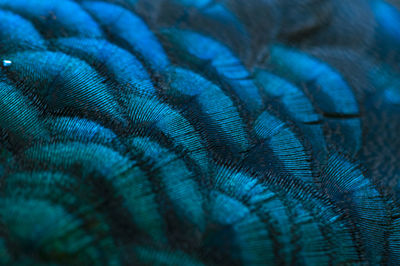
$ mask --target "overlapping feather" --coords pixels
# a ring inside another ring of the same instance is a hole
[[[399,63],[399,7],[394,1],[372,0],[343,1],[339,0],[280,1],[274,0],[250,1],[228,0],[213,1],[163,0],[0,0],[0,207],[0,265],[300,265],[399,264],[400,150]]]

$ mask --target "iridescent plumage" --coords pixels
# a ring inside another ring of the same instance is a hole
[[[396,265],[400,263],[400,89],[400,5],[397,1],[371,0],[215,0],[0,0],[0,203],[0,265],[304,265],[371,264]]]

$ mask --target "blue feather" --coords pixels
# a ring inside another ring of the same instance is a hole
[[[138,59],[127,51],[113,44],[103,40],[80,38],[60,38],[53,42],[53,46],[59,51],[79,58],[86,61],[107,79],[113,79],[119,87],[121,91],[121,97],[125,97],[131,94],[136,94],[142,96],[149,96],[155,94],[155,89],[149,75],[146,70]]]
[[[60,1],[48,0],[44,1],[40,0],[14,0],[16,1],[0,0],[0,8],[12,11],[28,19],[35,24],[35,26],[42,35],[47,38],[76,36],[96,38],[102,36],[101,30],[97,23],[85,12],[83,8],[73,1],[67,0],[58,0]],[[75,14],[72,17],[71,14]]]
[[[34,139],[46,139],[49,135],[44,123],[40,117],[41,113],[35,105],[20,91],[11,86],[11,85],[4,82],[0,82],[0,126],[6,130],[20,142],[27,144]]]
[[[190,65],[196,67],[196,70],[201,73],[209,73],[212,81],[216,74],[219,78],[215,81],[222,81],[227,83],[227,88],[237,96],[243,103],[246,109],[252,112],[258,111],[262,108],[262,104],[258,89],[250,79],[250,75],[240,61],[225,47],[219,43],[211,39],[194,32],[174,29],[167,29],[162,31],[163,36],[174,48],[174,59],[179,61],[183,65]]]
[[[146,24],[137,16],[125,9],[115,5],[103,2],[84,2],[83,5],[94,18],[99,21],[101,26],[109,35],[119,39],[124,43],[126,43],[126,48],[134,52],[144,60],[153,71],[160,71],[168,65],[169,61],[163,49],[153,34],[148,28]]]
[[[393,0],[278,0],[36,0],[0,0],[0,193],[0,265],[366,265],[399,265],[400,163],[400,140],[399,40],[400,5]]]
[[[384,206],[384,202],[383,198],[369,181],[355,165],[350,163],[340,156],[334,154],[330,158],[327,166],[323,171],[321,178],[322,189],[336,202],[343,212],[349,213],[349,214],[361,236],[366,253],[367,260],[373,262],[378,263],[382,260],[383,248],[383,243],[386,237],[384,233],[389,231],[389,216]]]
[[[173,140],[173,145],[175,148],[182,147],[184,153],[198,163],[202,170],[208,172],[209,164],[209,158],[207,158],[207,153],[205,144],[200,135],[190,123],[178,112],[167,105],[159,102],[155,99],[149,99],[132,96],[127,100],[127,114],[133,123],[137,125],[133,130],[133,135],[143,136],[156,134],[155,129],[156,129],[168,137]]]
[[[311,102],[307,97],[302,90],[289,82],[277,76],[265,71],[259,69],[254,72],[256,84],[263,90],[265,95],[264,100],[269,104],[274,104],[277,102],[283,106],[283,110],[279,108],[279,114],[288,113],[289,119],[295,122],[297,126],[303,130],[305,137],[311,144],[314,156],[322,162],[326,159],[327,149],[321,125],[322,119],[321,115],[316,111]]]
[[[99,112],[117,121],[122,122],[121,110],[114,96],[105,83],[103,78],[92,68],[85,62],[75,58],[59,52],[22,52],[15,54],[9,55],[9,59],[13,62],[11,66],[6,69],[9,77],[16,82],[21,79],[25,79],[24,87],[26,91],[36,92],[42,102],[54,111],[58,111],[68,107],[78,109],[84,109],[93,114]]]
[[[359,151],[361,144],[361,126],[358,118],[359,114],[359,108],[351,89],[343,78],[335,71],[325,64],[305,54],[295,50],[278,45],[270,47],[270,56],[266,63],[273,72],[294,82],[299,86],[304,87],[306,93],[310,95],[312,101],[315,107],[319,109],[321,113],[326,119],[328,127],[332,132],[330,139],[337,146],[342,146],[350,154],[355,154]],[[339,131],[344,133],[339,135],[334,133]],[[293,65],[292,62],[299,62]]]
[[[196,124],[200,121],[203,125],[202,127],[206,135],[206,139],[209,143],[212,150],[219,150],[226,155],[227,152],[231,151],[235,153],[246,151],[250,146],[244,123],[236,107],[233,102],[219,87],[195,73],[181,68],[175,68],[168,72],[165,83],[169,86],[162,91],[168,101],[175,103],[185,111],[189,102],[193,104],[189,112],[189,119],[196,121],[192,124]]]
[[[308,162],[309,158],[303,146],[297,138],[286,125],[275,117],[271,115],[265,110],[257,119],[255,123],[254,130],[257,137],[268,141],[272,151],[282,162],[287,170],[296,177],[308,183],[312,182],[312,175],[310,166]]]
[[[17,51],[32,50],[43,50],[46,48],[46,44],[38,32],[34,27],[31,22],[18,15],[11,12],[7,11],[0,10],[0,19],[2,22],[0,26],[0,53],[12,53]]]
[[[377,22],[376,41],[374,45],[371,50],[371,54],[375,55],[377,54],[382,57],[387,61],[389,61],[398,66],[398,56],[400,41],[400,12],[397,8],[383,0],[369,0],[370,4],[375,16]]]

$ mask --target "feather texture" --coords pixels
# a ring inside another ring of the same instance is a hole
[[[0,265],[387,265],[400,264],[400,143],[398,135],[400,131],[399,4],[395,1],[373,0],[310,0],[304,1],[268,0],[0,0],[0,201]]]

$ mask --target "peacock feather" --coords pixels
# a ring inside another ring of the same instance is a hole
[[[367,265],[400,265],[400,2],[396,0],[36,0],[0,0],[0,265]]]

